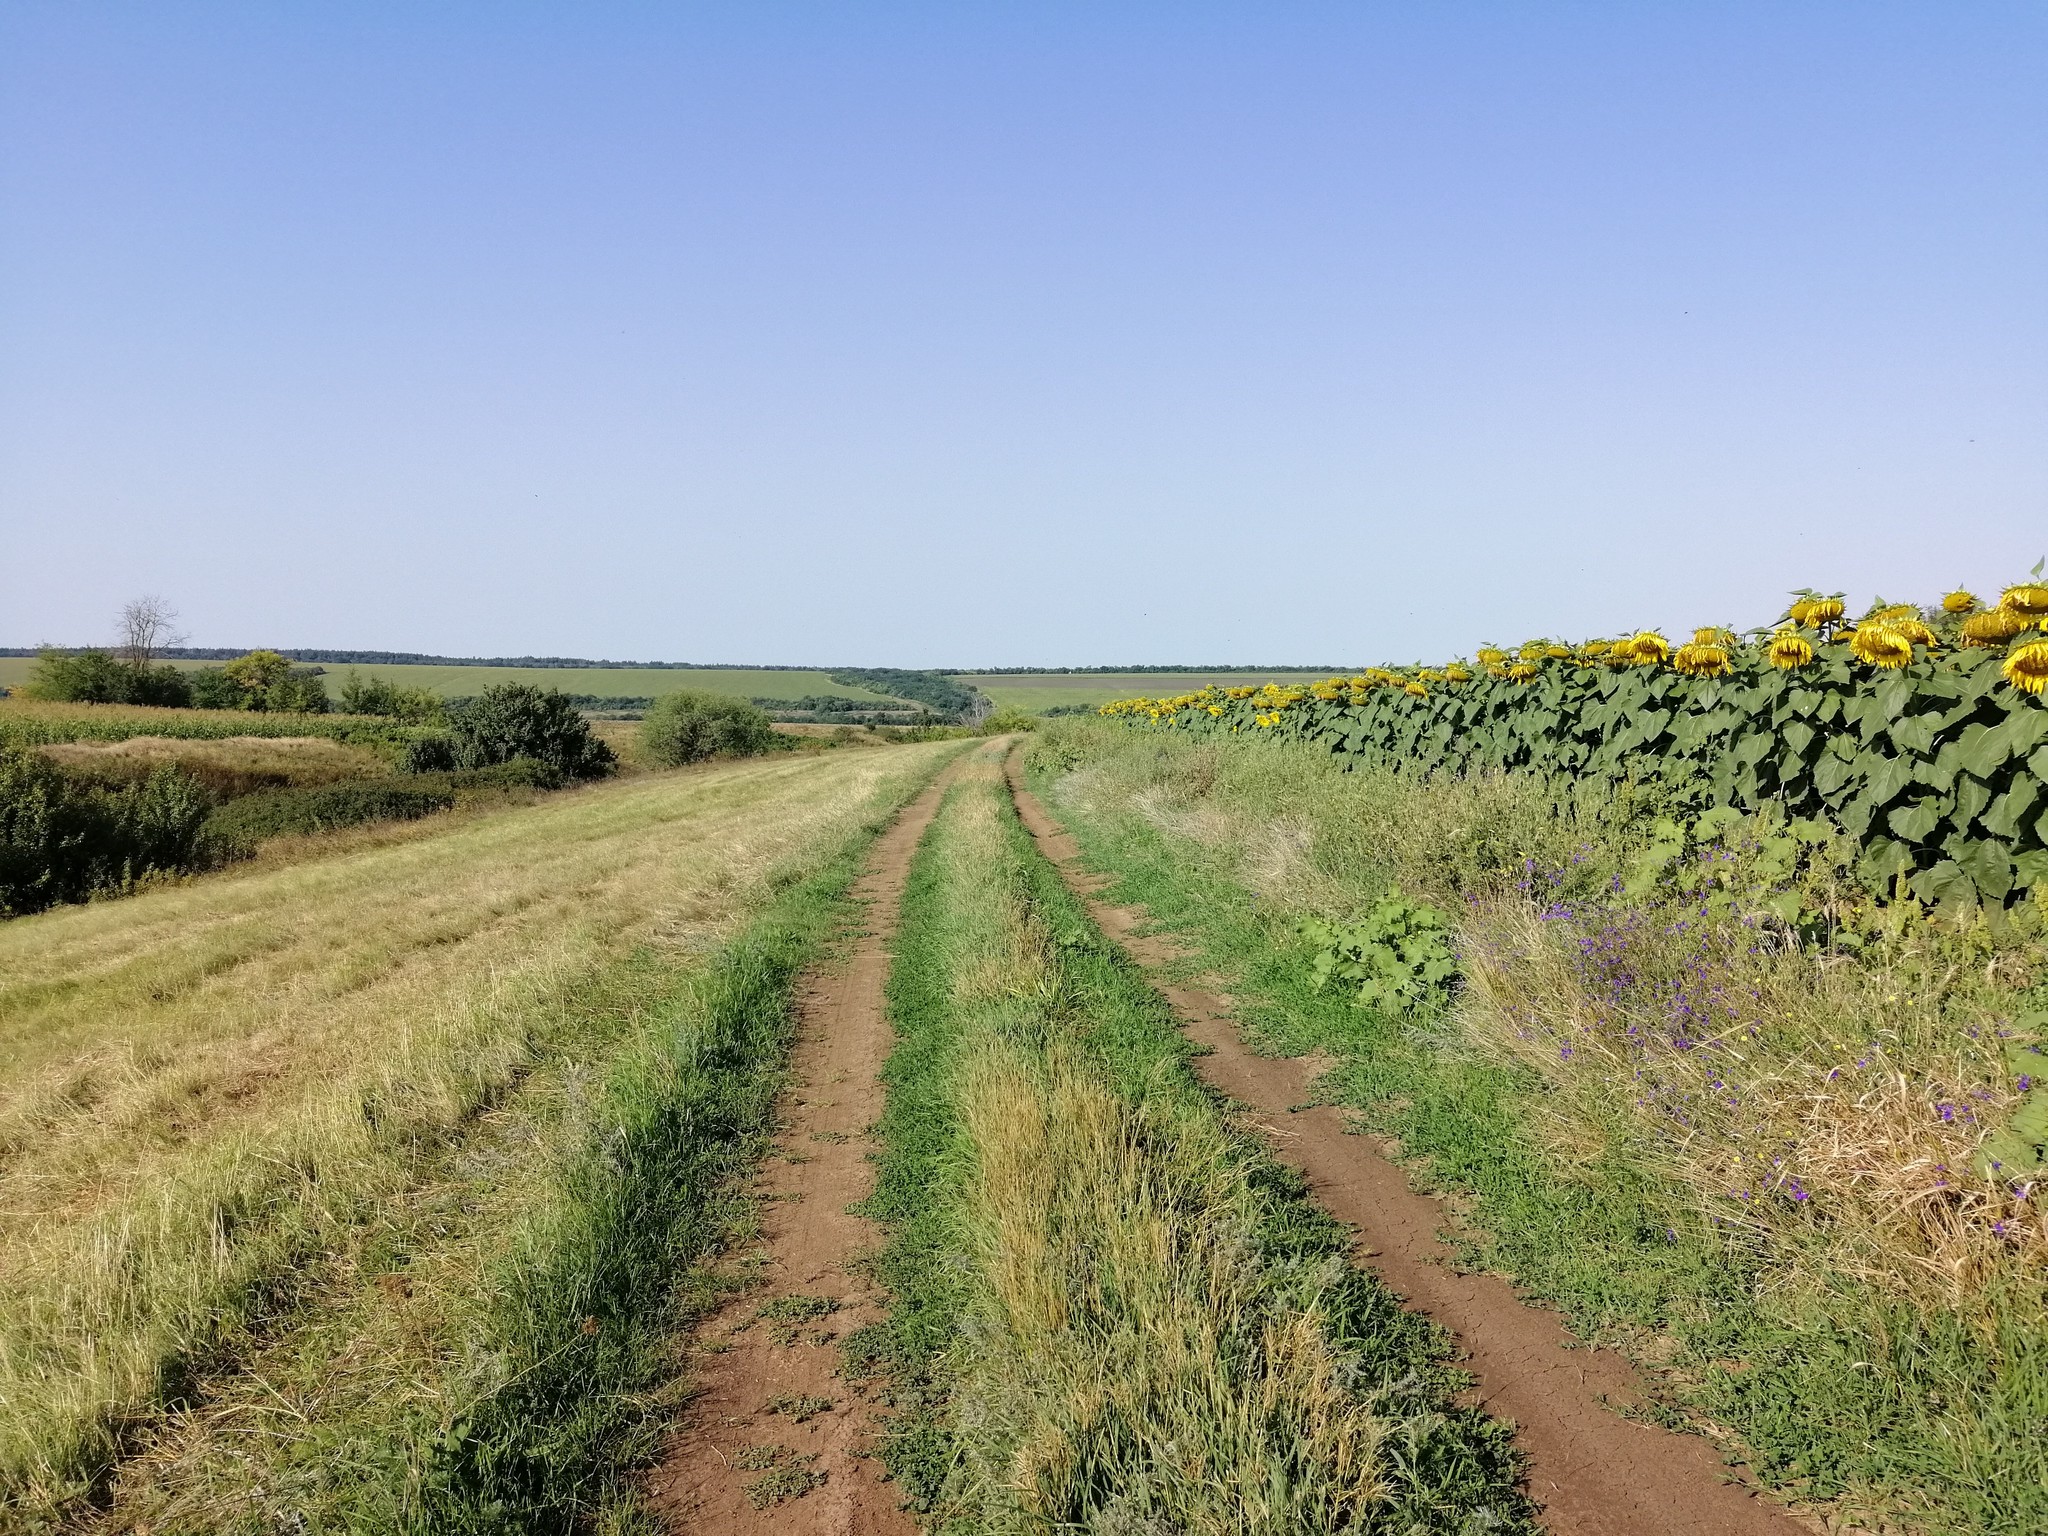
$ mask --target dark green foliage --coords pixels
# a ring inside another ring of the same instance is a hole
[[[422,754],[437,757],[432,767],[483,768],[526,757],[546,765],[570,780],[604,777],[616,769],[616,754],[592,733],[587,723],[562,692],[510,682],[485,689],[483,693],[448,709],[449,751],[446,760],[438,760],[439,749],[420,748]],[[418,754],[408,750],[408,765],[427,766]]]
[[[195,780],[169,767],[161,768],[137,782],[110,785],[73,780],[31,753],[0,747],[0,915],[16,915],[126,887],[152,874],[186,871],[208,861],[208,842],[201,832],[212,802]]]
[[[400,771],[410,774],[449,772],[458,768],[459,751],[456,739],[446,732],[433,732],[416,736],[404,745],[399,760]]]
[[[959,683],[940,673],[884,668],[837,669],[830,674],[833,682],[913,701],[948,719],[965,720],[975,712],[981,696],[975,688]]]
[[[310,834],[373,821],[414,819],[452,806],[457,799],[453,788],[371,781],[269,791],[244,796],[214,811],[205,821],[206,834],[224,849],[246,854],[264,840],[282,836]]]
[[[650,758],[664,766],[675,767],[717,756],[753,756],[772,749],[776,738],[769,717],[754,705],[732,696],[684,690],[661,696],[648,711],[640,732],[641,743]]]
[[[220,667],[200,668],[188,675],[192,707],[204,709],[229,710],[245,709],[245,694]]]
[[[357,715],[387,716],[413,723],[433,722],[442,719],[444,708],[441,698],[428,689],[403,687],[373,676],[365,679],[352,670],[341,683],[336,702],[341,712]]]
[[[1777,672],[1753,652],[1738,652],[1728,676],[1705,680],[1651,667],[1605,668],[1552,665],[1528,684],[1483,676],[1415,698],[1396,688],[1376,687],[1361,704],[1304,700],[1268,729],[1253,725],[1262,700],[1224,701],[1220,718],[1195,705],[1168,718],[1176,727],[1202,732],[1238,730],[1305,741],[1343,757],[1421,773],[1526,770],[1549,776],[1647,787],[1677,809],[1728,805],[1747,812],[1775,800],[1791,818],[1824,818],[1846,829],[1863,847],[1858,871],[1873,888],[1886,888],[1902,872],[1922,902],[2002,904],[2048,875],[2048,703],[2002,683],[1996,654],[1970,650],[1879,673],[1855,661],[1845,645],[1828,645],[1805,669]]]
[[[1441,913],[1426,905],[1412,902],[1396,891],[1384,897],[1363,917],[1344,924],[1311,917],[1301,924],[1302,936],[1317,948],[1311,969],[1318,991],[1334,980],[1343,983],[1357,1003],[1397,1014],[1418,1011],[1446,996],[1458,970],[1449,929]]]
[[[71,654],[45,649],[25,691],[29,697],[65,702],[113,703],[187,708],[194,701],[186,675],[171,666],[137,668],[97,648]]]

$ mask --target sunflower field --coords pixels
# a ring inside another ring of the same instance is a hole
[[[1656,631],[1571,645],[1543,638],[1438,667],[1378,667],[1304,686],[1210,688],[1166,699],[1127,699],[1102,707],[1102,715],[1161,728],[1198,732],[1263,732],[1402,771],[1455,774],[1522,770],[1642,786],[1688,806],[1753,810],[1775,800],[1792,817],[1827,818],[1860,843],[1859,875],[1873,888],[1947,906],[2004,905],[2048,876],[2048,586],[2036,572],[1988,605],[1962,590],[1927,608],[1879,603],[1851,622],[1842,596],[1800,592],[1777,624],[1741,637],[1727,628],[1705,627],[1677,648]]]

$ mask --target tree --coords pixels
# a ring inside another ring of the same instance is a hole
[[[602,778],[616,769],[616,754],[592,733],[584,718],[561,691],[508,682],[487,688],[478,696],[453,704],[446,711],[452,739],[452,765],[467,769],[488,767],[522,758],[537,761],[568,779]],[[438,766],[422,755],[415,759],[417,767]]]
[[[769,717],[750,703],[731,696],[680,689],[657,699],[646,715],[641,728],[641,742],[648,755],[665,766],[677,766],[715,756],[753,756],[770,750],[776,739]]]
[[[146,595],[130,601],[122,609],[119,624],[120,638],[117,650],[122,659],[137,672],[146,671],[159,653],[168,648],[182,643],[186,636],[176,631],[177,612],[158,596]]]

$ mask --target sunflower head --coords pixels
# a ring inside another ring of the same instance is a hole
[[[1729,653],[1723,645],[1696,640],[1678,648],[1672,659],[1673,667],[1683,675],[1702,677],[1717,677],[1730,670]]]
[[[1903,615],[1883,622],[1915,644],[1931,648],[1937,644],[1937,638],[1931,629],[1917,616]]]
[[[1972,593],[1960,587],[1944,595],[1942,599],[1943,612],[1953,615],[1965,615],[1973,612],[1979,607],[1979,599]]]
[[[1641,631],[1625,642],[1631,659],[1638,664],[1652,665],[1664,663],[1670,659],[1672,652],[1668,641],[1657,631]]]
[[[1526,683],[1538,676],[1540,669],[1534,662],[1518,661],[1505,668],[1505,674],[1509,679],[1518,683]]]
[[[1580,648],[1580,654],[1588,659],[1598,658],[1607,654],[1614,648],[1614,643],[1603,639],[1595,639],[1585,642]]]
[[[1767,649],[1768,660],[1774,668],[1787,671],[1800,669],[1813,661],[1815,653],[1812,643],[1793,629],[1786,626],[1775,633]]]
[[[1403,690],[1407,695],[1418,698],[1428,698],[1428,689],[1425,683],[1418,680],[1411,680],[1404,685]]]
[[[1444,668],[1443,675],[1446,682],[1456,684],[1465,682],[1470,680],[1472,676],[1470,670],[1460,663],[1454,662]]]
[[[2048,585],[2037,581],[2030,581],[2004,589],[2001,600],[2001,607],[2029,617],[2048,614]]]
[[[1920,611],[1917,606],[1910,604],[1886,604],[1880,598],[1873,601],[1870,611],[1864,616],[1866,620],[1872,619],[1887,622],[1907,618],[1917,618]]]
[[[1824,595],[1808,590],[1797,593],[1786,617],[1795,627],[1806,628],[1835,622],[1841,618],[1847,609],[1840,594]]]
[[[1476,651],[1476,658],[1482,666],[1495,667],[1504,665],[1508,659],[1505,652],[1495,646],[1485,646]]]
[[[1524,643],[1518,648],[1517,655],[1519,660],[1527,662],[1538,662],[1548,657],[1550,650],[1550,642],[1543,640],[1532,640]]]
[[[1962,627],[1963,644],[1968,647],[1994,649],[2002,647],[2011,639],[2031,626],[2028,616],[2003,605],[1972,614],[1964,620]]]
[[[1849,641],[1852,652],[1867,664],[1886,670],[1904,667],[1913,660],[1913,643],[1892,624],[1877,620],[1865,620],[1857,625]]]
[[[2035,640],[2014,649],[2006,659],[2001,669],[2002,675],[2007,683],[2030,694],[2039,695],[2048,690],[2048,640]]]

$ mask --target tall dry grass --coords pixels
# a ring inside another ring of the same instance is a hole
[[[18,1516],[57,1505],[95,1476],[168,1391],[230,1344],[269,1291],[388,1201],[405,1198],[419,1167],[547,1059],[554,1038],[577,1027],[579,993],[637,953],[686,964],[719,944],[787,871],[833,848],[926,773],[935,749],[750,763],[583,789],[528,808],[451,824],[445,832],[311,863],[237,873],[123,902],[58,911],[0,926],[0,1497]]]

